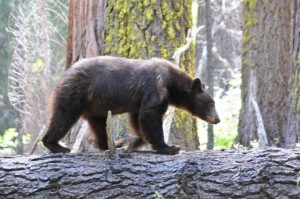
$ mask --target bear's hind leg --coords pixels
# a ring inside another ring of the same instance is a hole
[[[101,149],[106,150],[108,149],[107,139],[106,128],[106,123],[107,117],[89,117],[88,120],[89,125],[96,138],[98,147]]]
[[[61,152],[66,153],[70,152],[70,149],[66,147],[61,146],[58,142],[67,134],[70,129],[76,122],[79,119],[80,115],[79,113],[75,114],[77,113],[68,114],[68,112],[57,110],[55,110],[50,121],[47,131],[45,135],[42,140],[44,146],[48,148],[52,153],[57,153]]]

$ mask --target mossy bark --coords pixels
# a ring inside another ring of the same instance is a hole
[[[251,140],[258,139],[256,120],[254,110],[251,101],[251,92],[259,107],[263,119],[268,140],[271,145],[283,147],[290,147],[295,145],[299,138],[299,109],[294,109],[294,104],[299,105],[299,93],[295,88],[299,87],[299,79],[295,78],[295,74],[299,74],[299,62],[296,58],[297,51],[299,52],[299,20],[295,20],[295,16],[299,16],[299,1],[278,1],[248,0],[244,2],[244,31],[242,64],[242,107],[239,124],[239,133],[236,141],[244,145],[248,146]],[[296,7],[292,10],[290,6],[296,3]],[[290,139],[292,134],[294,139]],[[296,29],[298,33],[294,33]]]
[[[133,58],[140,58],[145,59],[153,57],[159,57],[171,60],[173,54],[176,49],[184,45],[186,36],[187,30],[192,27],[192,21],[191,10],[192,0],[177,0],[173,1],[169,0],[165,1],[149,0],[142,1],[136,0],[116,0],[114,1],[108,1],[106,9],[107,15],[105,29],[103,36],[105,44],[105,49],[100,53],[103,55],[112,55]],[[179,144],[185,150],[195,149],[199,146],[195,120],[188,114],[181,111],[177,111],[172,126],[170,138],[172,144]],[[180,64],[180,68],[192,75],[194,74],[194,46],[191,46],[189,50],[182,55]],[[179,136],[184,138],[178,139]]]

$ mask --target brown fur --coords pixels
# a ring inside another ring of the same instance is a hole
[[[105,127],[105,123],[108,111],[111,110],[112,114],[129,113],[131,127],[133,131],[135,138],[129,145],[129,149],[133,149],[145,143],[150,143],[157,152],[163,154],[177,154],[180,148],[176,146],[169,146],[164,142],[163,135],[162,122],[163,116],[169,104],[177,107],[182,108],[204,120],[210,123],[217,123],[220,121],[215,108],[213,99],[203,90],[201,81],[198,78],[194,79],[180,70],[174,67],[172,63],[166,60],[156,58],[149,60],[138,60],[105,56],[92,58],[84,59],[78,62],[65,72],[54,93],[53,107],[53,111],[49,121],[49,126],[43,140],[44,145],[52,152],[69,152],[69,149],[58,144],[58,141],[63,138],[75,122],[81,117],[87,120],[98,141],[99,148],[103,149],[107,149]]]

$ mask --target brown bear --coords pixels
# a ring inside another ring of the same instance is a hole
[[[116,57],[104,56],[83,59],[74,64],[71,68],[65,71],[54,92],[52,104],[52,111],[46,133],[42,140],[44,145],[53,153],[64,152],[70,152],[68,148],[62,146],[58,143],[67,133],[77,120],[81,117],[87,120],[92,131],[95,135],[100,149],[107,149],[106,120],[109,109],[114,114],[129,113],[129,120],[135,136],[134,141],[130,144],[129,148],[133,149],[145,143],[150,143],[153,149],[162,154],[174,154],[178,153],[180,148],[177,146],[169,146],[164,141],[162,124],[163,122],[163,116],[169,105],[184,109],[196,116],[212,124],[218,124],[220,120],[216,111],[214,101],[210,95],[205,91],[199,78],[194,79],[184,72],[177,68],[170,62],[166,60],[157,58],[153,58],[149,60],[139,60]]]

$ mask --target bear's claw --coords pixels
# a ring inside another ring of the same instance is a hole
[[[167,155],[174,155],[179,153],[180,149],[180,147],[176,145],[171,145],[173,146],[169,146],[159,149],[157,149],[157,153]]]

